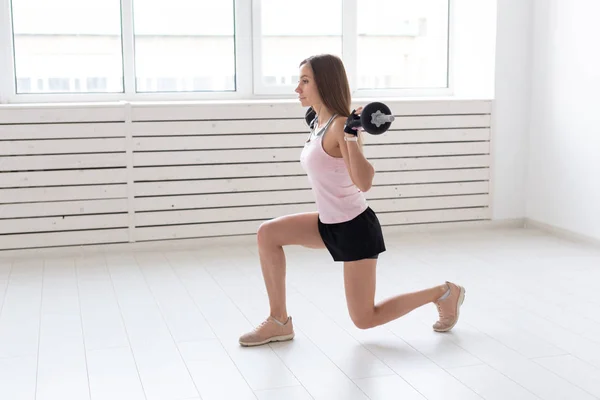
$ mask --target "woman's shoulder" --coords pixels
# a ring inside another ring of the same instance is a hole
[[[332,122],[331,126],[331,130],[337,135],[335,136],[339,135],[344,136],[344,128],[347,118],[348,117],[337,115]]]

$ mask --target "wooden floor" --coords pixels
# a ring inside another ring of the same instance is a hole
[[[388,251],[381,256],[378,271],[377,299],[454,280],[466,287],[467,294],[459,323],[451,333],[439,334],[430,329],[438,314],[431,304],[387,325],[369,330],[355,329],[346,310],[341,265],[333,263],[326,252],[299,248],[288,248],[288,308],[297,329],[294,341],[253,348],[240,348],[236,339],[266,317],[268,304],[255,247],[242,245],[183,251],[146,252],[24,259],[0,259],[0,399],[79,400],[288,399],[395,399],[465,400],[568,399],[600,399],[600,250],[533,230],[514,229],[420,234],[399,234],[386,237]]]

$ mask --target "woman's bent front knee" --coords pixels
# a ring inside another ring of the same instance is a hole
[[[274,219],[263,222],[259,227],[257,233],[257,240],[259,247],[270,246],[274,246],[272,245],[278,246],[277,240],[277,236],[275,233],[275,228]]]

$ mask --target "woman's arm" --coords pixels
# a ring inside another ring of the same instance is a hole
[[[331,128],[334,133],[350,176],[354,184],[363,192],[367,192],[372,186],[375,171],[371,163],[364,156],[361,146],[358,141],[346,141],[345,136],[353,140],[356,136],[344,133],[345,118],[339,117],[334,122]]]

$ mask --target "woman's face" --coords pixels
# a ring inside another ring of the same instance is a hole
[[[303,107],[313,106],[313,109],[317,105],[322,103],[313,75],[312,67],[307,63],[300,66],[300,77],[297,88],[295,90]]]

